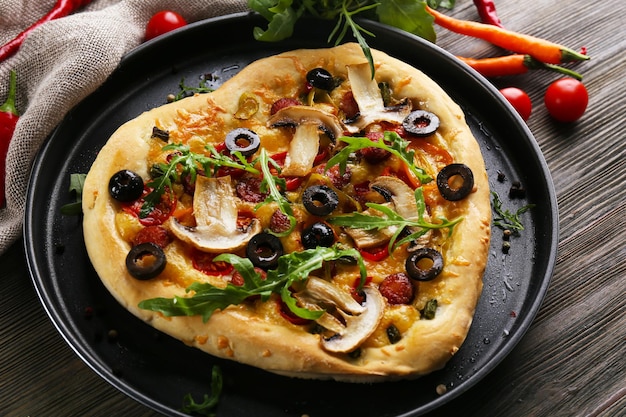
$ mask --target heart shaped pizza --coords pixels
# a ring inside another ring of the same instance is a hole
[[[90,259],[105,287],[128,311],[160,330],[210,354],[288,376],[356,382],[371,382],[416,377],[443,367],[461,346],[468,332],[480,294],[490,239],[491,212],[487,176],[481,152],[460,108],[445,91],[421,71],[375,49],[372,69],[357,44],[350,43],[331,48],[290,51],[255,61],[211,93],[195,95],[146,112],[118,128],[99,153],[86,178],[83,191],[84,237]]]

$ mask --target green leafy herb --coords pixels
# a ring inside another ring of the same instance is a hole
[[[278,187],[281,186],[286,188],[284,179],[275,177],[270,170],[270,164],[278,171],[280,172],[280,168],[273,159],[270,159],[265,149],[263,148],[260,153],[259,160],[261,169],[263,176],[260,186],[260,191],[268,194],[267,198],[262,202],[257,205],[255,209],[265,204],[275,202],[281,211],[283,213],[287,216],[290,222],[290,227],[285,231],[281,233],[270,232],[278,236],[285,236],[291,233],[297,224],[296,218],[294,217],[290,202],[280,191]]]
[[[207,78],[202,78],[199,83],[198,87],[189,86],[185,84],[185,80],[183,77],[179,83],[179,92],[169,101],[177,101],[196,93],[208,93],[214,90],[206,85],[207,81]]]
[[[497,193],[491,190],[492,198],[492,206],[496,215],[493,220],[493,224],[503,230],[510,230],[517,233],[525,229],[520,219],[521,215],[535,206],[534,204],[529,204],[522,207],[513,213],[507,209],[502,209],[502,203]]]
[[[372,19],[376,19],[381,22],[401,29],[426,39],[432,42],[436,42],[436,36],[433,17],[427,13],[425,6],[427,2],[422,0],[263,0],[248,0],[248,6],[263,16],[269,22],[266,29],[255,27],[253,33],[255,39],[263,41],[278,41],[291,37],[297,21],[303,16],[311,16],[329,20],[337,20],[336,24],[329,37],[328,42],[335,40],[335,44],[341,43],[350,29],[369,62],[373,77],[374,67],[370,49],[363,34],[374,36],[374,34],[366,30],[354,20],[356,15]],[[443,7],[452,8],[455,0],[428,0],[428,4],[432,7]]]
[[[153,209],[160,201],[165,192],[172,189],[173,182],[180,182],[181,178],[189,176],[191,182],[195,182],[199,169],[203,169],[207,173],[211,172],[215,173],[219,167],[228,167],[240,169],[256,174],[261,172],[253,167],[254,162],[249,162],[238,152],[233,153],[237,160],[225,155],[221,154],[211,145],[207,145],[206,148],[209,152],[211,156],[202,154],[191,152],[188,146],[181,144],[169,144],[161,148],[165,151],[170,150],[176,151],[171,154],[171,158],[168,163],[161,163],[152,168],[152,172],[158,174],[146,185],[153,190],[145,196],[143,205],[138,215],[142,218],[148,216]]]
[[[422,187],[415,189],[415,194],[418,210],[418,216],[417,220],[406,219],[387,206],[374,203],[366,203],[366,206],[379,211],[384,214],[384,217],[371,215],[360,213],[354,213],[347,215],[342,215],[328,218],[327,222],[340,226],[358,228],[366,230],[378,230],[393,226],[397,227],[396,231],[392,236],[388,245],[389,253],[392,253],[394,249],[403,244],[416,239],[423,235],[432,229],[449,229],[449,234],[451,234],[455,225],[464,218],[460,217],[450,221],[442,217],[438,218],[442,223],[431,223],[424,220],[425,206]],[[396,241],[405,228],[416,228],[419,229],[399,241]]]
[[[300,317],[311,319],[319,317],[324,311],[312,311],[298,307],[289,293],[289,288],[294,282],[305,281],[311,272],[321,268],[324,262],[349,257],[357,259],[360,269],[361,282],[365,282],[366,276],[366,270],[362,258],[356,249],[341,249],[335,246],[329,248],[321,247],[288,254],[281,256],[276,269],[268,271],[264,280],[255,270],[250,260],[233,254],[221,254],[213,260],[231,263],[242,276],[244,281],[243,285],[238,286],[228,283],[226,287],[222,288],[214,286],[208,283],[194,283],[187,288],[186,292],[194,292],[190,297],[158,298],[144,300],[139,303],[139,308],[160,312],[166,316],[192,316],[199,315],[206,322],[216,310],[221,310],[231,305],[239,305],[250,296],[260,296],[262,301],[266,301],[272,293],[279,294],[293,312]]]
[[[66,204],[61,207],[61,213],[65,215],[78,215],[82,213],[82,195],[86,174],[80,174],[76,173],[70,175],[70,181],[69,192],[75,194],[75,202]]]
[[[205,394],[201,403],[196,403],[193,397],[190,393],[185,396],[183,400],[183,406],[180,411],[189,414],[193,413],[209,417],[214,417],[215,415],[214,409],[216,408],[223,388],[223,379],[221,369],[217,366],[213,366],[212,370],[211,391],[211,395]]]
[[[339,165],[341,174],[345,173],[346,166],[353,153],[361,149],[372,147],[383,149],[400,158],[409,168],[414,175],[419,179],[422,184],[432,181],[432,178],[421,168],[415,166],[414,150],[408,150],[408,144],[410,143],[402,138],[395,132],[385,131],[383,140],[375,141],[365,137],[341,137],[337,139],[348,144],[330,159],[326,165],[326,170],[335,165]]]

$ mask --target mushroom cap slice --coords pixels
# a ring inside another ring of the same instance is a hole
[[[385,301],[383,297],[377,289],[372,287],[364,287],[365,298],[364,311],[358,315],[354,315],[342,314],[346,324],[345,328],[342,333],[338,333],[327,339],[322,339],[321,343],[323,348],[329,352],[344,353],[352,351],[365,341],[377,328],[383,316],[385,305]]]
[[[295,105],[283,108],[278,111],[268,119],[267,124],[269,127],[290,126],[296,126],[306,123],[316,123],[319,128],[328,134],[333,141],[338,137],[342,136],[347,130],[347,127],[334,115],[316,107],[301,105]]]
[[[418,217],[418,210],[414,190],[403,181],[396,177],[390,176],[382,176],[370,183],[370,188],[380,193],[387,200],[393,202],[395,211],[401,216],[407,219],[414,219]]]
[[[244,230],[238,229],[237,224],[238,206],[239,200],[236,196],[229,176],[216,178],[210,178],[203,176],[197,176],[193,205],[196,227],[188,227],[181,224],[173,217],[168,220],[169,228],[176,237],[200,250],[205,252],[220,253],[226,251],[232,251],[243,248],[254,235],[260,233],[262,227],[258,219],[253,219],[249,226]]]
[[[356,227],[344,227],[344,231],[351,237],[357,247],[361,249],[366,249],[379,246],[387,243],[396,232],[397,230],[397,226],[388,226],[381,229],[364,229]],[[382,217],[383,215],[380,211],[368,208],[361,213],[364,214]],[[385,205],[391,205],[391,202]]]
[[[414,190],[403,181],[395,177],[387,176],[383,176],[378,178],[370,184],[370,188],[378,192],[393,203],[395,211],[401,216],[408,220],[417,219],[419,216]],[[424,246],[429,242],[432,232],[429,230],[417,239],[411,247],[413,251],[418,247]],[[425,211],[422,215],[422,219],[428,221],[430,217]],[[416,228],[410,228],[413,232]]]
[[[402,100],[399,105],[387,108],[384,103],[377,81],[371,77],[370,67],[368,63],[347,65],[348,75],[352,92],[359,109],[359,117],[352,123],[348,125],[357,128],[357,130],[361,130],[373,123],[383,121],[401,123],[412,110],[412,106],[410,100]]]
[[[319,151],[319,144],[320,142],[317,122],[313,121],[306,121],[296,127],[295,133],[290,143],[289,150],[286,157],[284,166],[282,170],[282,175],[293,176],[297,176],[301,177],[309,174],[313,166],[316,157]]]
[[[361,305],[348,293],[341,290],[336,286],[330,282],[320,278],[314,277],[309,277],[306,286],[306,291],[309,296],[323,302],[330,302],[336,305],[339,309],[352,314],[360,314],[366,309]]]

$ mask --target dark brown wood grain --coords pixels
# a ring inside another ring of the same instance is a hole
[[[545,157],[553,177],[559,206],[560,228],[559,250],[556,267],[546,298],[530,329],[508,357],[478,384],[431,415],[534,417],[576,416],[626,416],[626,231],[626,119],[624,115],[626,104],[626,40],[622,24],[624,5],[617,0],[598,2],[576,1],[539,1],[497,0],[496,5],[502,21],[508,28],[543,37],[576,49],[586,47],[593,60],[572,67],[582,73],[590,95],[589,109],[578,123],[560,124],[550,119],[542,103],[544,90],[557,76],[545,71],[492,81],[499,87],[514,85],[528,90],[535,106],[528,124]],[[155,412],[118,391],[99,377],[71,350],[51,323],[41,305],[29,277],[21,241],[0,257],[0,415],[8,417],[33,416],[156,416]],[[438,44],[455,54],[478,57],[503,53],[490,45],[440,30]],[[469,19],[478,19],[472,1],[459,0],[451,15]]]

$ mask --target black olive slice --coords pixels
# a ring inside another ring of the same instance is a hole
[[[335,191],[329,187],[324,185],[316,185],[307,188],[304,192],[302,198],[303,206],[312,214],[318,216],[325,216],[331,213],[338,205],[339,199]]]
[[[330,72],[322,68],[315,68],[310,70],[306,75],[307,82],[312,86],[319,89],[329,91],[333,90],[335,88],[336,84],[334,79]]]
[[[136,200],[143,194],[144,186],[143,179],[139,175],[132,171],[128,170],[120,170],[111,177],[109,183],[109,191],[111,196],[115,199],[121,202],[128,202]]]
[[[469,195],[474,186],[474,179],[473,174],[470,168],[463,164],[457,163],[448,165],[445,167],[438,173],[436,183],[441,194],[446,200],[453,201],[457,201],[462,199]],[[456,178],[455,177],[461,178],[462,182],[460,186],[454,186]]]
[[[433,113],[422,110],[415,110],[408,115],[403,121],[402,126],[406,131],[415,136],[423,137],[431,135],[436,131],[440,124],[439,118]]]
[[[156,138],[161,140],[167,143],[169,140],[169,131],[163,130],[155,126],[154,125],[152,132],[152,138]]]
[[[135,278],[141,280],[148,280],[156,277],[163,271],[166,265],[166,257],[161,247],[151,242],[145,242],[132,247],[126,258],[126,267],[130,274]]]
[[[301,237],[303,245],[305,249],[313,249],[317,247],[330,247],[334,244],[335,238],[333,230],[328,224],[321,222],[316,222],[303,230]]]
[[[256,235],[250,240],[246,248],[246,255],[250,260],[254,266],[264,269],[264,270],[277,268],[278,260],[284,253],[283,247],[278,237],[268,233],[263,232]]]
[[[249,156],[255,153],[260,148],[260,138],[254,131],[244,128],[237,128],[228,133],[225,139],[225,145],[230,152],[238,151],[244,156]]]
[[[443,270],[443,258],[440,252],[431,248],[423,247],[411,253],[411,254],[407,259],[405,265],[406,271],[410,278],[420,281],[429,281],[435,278]],[[423,266],[429,262],[422,260],[427,259],[431,261],[427,268]]]

